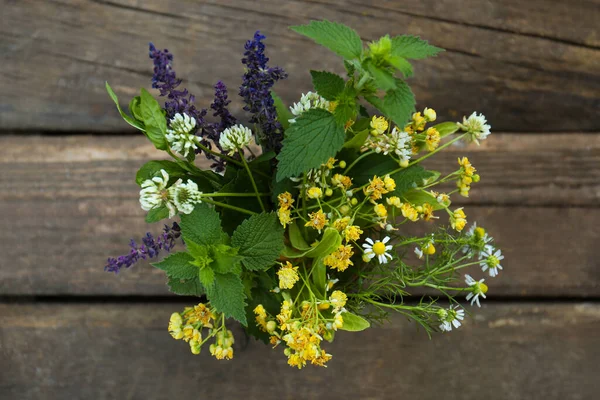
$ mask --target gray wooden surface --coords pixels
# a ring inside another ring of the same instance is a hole
[[[598,397],[597,366],[600,361],[600,264],[597,251],[600,238],[600,36],[600,1],[529,0],[457,1],[259,0],[180,1],[94,0],[0,0],[0,251],[0,399],[162,399],[166,398],[249,399],[549,399],[594,399]],[[244,338],[237,326],[236,358],[220,363],[205,354],[193,357],[185,344],[171,339],[166,330],[169,315],[190,302],[168,294],[162,273],[143,263],[117,276],[102,271],[106,257],[126,253],[128,240],[161,227],[144,223],[133,175],[143,162],[161,155],[122,122],[103,87],[107,79],[125,104],[142,86],[148,88],[152,67],[147,55],[148,40],[175,53],[175,68],[203,107],[212,101],[212,85],[221,78],[228,84],[235,114],[242,115],[236,93],[243,70],[239,62],[245,41],[258,29],[267,35],[268,56],[291,74],[276,89],[288,103],[310,88],[308,68],[339,71],[339,59],[286,29],[288,25],[305,23],[312,18],[325,18],[351,24],[369,41],[384,33],[421,35],[447,51],[437,58],[418,62],[411,83],[420,105],[436,108],[441,119],[456,119],[475,109],[487,115],[495,133],[480,147],[453,148],[430,161],[428,166],[446,172],[459,155],[467,155],[483,177],[468,199],[457,199],[469,217],[489,229],[506,255],[504,272],[490,284],[489,297],[459,331],[429,338],[407,321],[394,317],[389,325],[360,333],[341,333],[327,349],[335,356],[327,369],[307,368],[299,372],[287,367],[281,351]]]

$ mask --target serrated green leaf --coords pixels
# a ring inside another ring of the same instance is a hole
[[[387,71],[387,70],[377,66],[371,62],[367,62],[366,67],[368,71],[374,80],[376,85],[379,89],[386,90],[390,90],[395,88],[396,84],[396,80],[391,72]]]
[[[334,111],[334,116],[336,121],[340,126],[345,127],[345,124],[350,120],[354,120],[357,114],[357,110],[356,103],[353,98],[352,101],[348,101],[340,102],[337,106]]]
[[[311,73],[313,85],[318,94],[324,98],[331,101],[335,100],[338,95],[344,90],[345,84],[344,79],[336,74],[328,72],[322,71],[317,71],[311,70],[310,74]]]
[[[163,206],[149,210],[145,218],[145,222],[148,223],[154,223],[164,219],[167,219],[169,216],[169,211],[167,207]]]
[[[185,241],[186,247],[188,251],[193,258],[192,264],[199,268],[204,268],[211,264],[213,260],[210,253],[210,246],[198,244],[189,239]]]
[[[360,58],[363,48],[361,38],[355,30],[342,24],[324,20],[322,21],[311,21],[308,25],[295,26],[289,27],[294,31],[312,39],[317,43],[327,48],[346,59]]]
[[[383,114],[386,114],[383,102],[383,100],[378,97],[374,95],[365,95],[364,98],[366,100],[372,105],[380,112]]]
[[[383,104],[385,115],[398,125],[403,127],[404,125],[411,116],[414,110],[416,101],[414,95],[408,85],[403,81],[398,79],[395,84],[395,88],[387,92],[383,100]]]
[[[222,274],[231,272],[236,273],[241,273],[241,262],[244,258],[238,255],[238,250],[230,246],[223,244],[218,244],[210,247],[210,253],[213,261],[210,266],[216,273],[220,273]]]
[[[443,49],[430,45],[427,41],[423,40],[416,36],[408,35],[403,35],[399,36],[392,37],[392,53],[394,56],[398,56],[410,59],[421,59],[434,56],[443,51]]]
[[[165,160],[153,160],[146,163],[137,171],[136,176],[136,182],[139,186],[145,181],[159,175],[160,170],[163,169],[168,173],[170,178],[174,178],[174,180],[184,176],[186,171],[182,168],[176,162]]]
[[[390,176],[396,181],[396,187],[393,194],[397,196],[402,196],[407,192],[423,185],[425,180],[429,179],[434,173],[426,170],[419,165],[413,165],[398,172]]]
[[[282,150],[277,157],[279,161],[277,175],[277,182],[289,177],[296,176],[312,168],[317,168],[340,150],[344,144],[345,134],[344,128],[337,123],[333,115],[327,111],[320,109],[313,109],[304,112],[286,132]]]
[[[361,331],[366,329],[370,327],[370,323],[363,318],[357,315],[347,312],[342,313],[343,323],[343,327],[339,328],[342,330],[354,332]]]
[[[191,279],[196,277],[198,272],[198,268],[190,263],[195,259],[191,255],[186,252],[179,252],[170,255],[160,262],[151,263],[153,266],[166,272],[167,276],[179,279]]]
[[[283,229],[275,213],[262,213],[253,216],[243,221],[241,225],[236,229],[232,236],[232,246],[239,248],[238,254],[243,257],[242,262],[245,267],[250,270],[265,270],[272,266],[278,257],[284,245],[283,238]]]
[[[138,121],[134,118],[126,114],[121,108],[118,99],[116,95],[108,83],[109,82],[105,82],[105,86],[108,93],[111,98],[115,104],[121,116],[127,123],[136,128],[142,131],[145,131],[144,125]]]
[[[245,302],[246,296],[244,292],[244,287],[240,276],[232,273],[226,274],[215,274],[214,280],[214,284],[211,288],[207,288],[206,295],[217,312],[224,313],[226,317],[234,318],[245,326],[247,325],[245,310],[246,303]]]
[[[275,92],[271,91],[271,95],[273,99],[277,114],[277,118],[284,130],[288,129],[290,124],[288,120],[293,118],[293,116],[289,110],[285,105],[282,100]]]
[[[204,295],[205,291],[202,285],[197,277],[188,280],[183,279],[173,278],[169,277],[167,284],[170,291],[178,295],[195,296],[199,297]]]
[[[165,137],[167,128],[166,118],[162,109],[159,104],[149,92],[142,88],[140,99],[141,97],[140,111],[144,122],[146,135],[158,150],[165,150],[169,147]]]
[[[457,123],[449,121],[437,124],[433,126],[439,133],[442,138],[446,136],[450,135],[458,131],[459,127],[458,127]]]
[[[411,64],[405,58],[397,56],[393,56],[388,59],[388,62],[396,68],[407,78],[412,76],[413,74],[413,69]]]
[[[204,288],[208,288],[212,289],[215,279],[215,272],[209,267],[206,267],[198,269],[198,277],[200,282],[203,286]]]
[[[189,240],[198,244],[208,245],[221,243],[224,233],[222,230],[219,214],[205,203],[196,205],[193,212],[189,214],[182,214],[180,226],[184,240]]]

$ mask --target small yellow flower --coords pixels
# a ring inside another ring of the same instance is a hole
[[[331,181],[333,186],[341,187],[345,189],[346,190],[352,186],[352,180],[350,177],[342,175],[343,174],[334,174]]]
[[[332,253],[324,258],[323,262],[325,265],[342,272],[347,269],[351,265],[353,265],[351,258],[354,253],[351,245],[340,245],[337,250]]]
[[[322,189],[321,189],[317,187],[310,187],[307,192],[307,196],[312,199],[317,199],[322,197],[323,195]]]
[[[377,215],[380,219],[384,219],[387,218],[388,213],[387,210],[383,204],[377,204],[374,206],[374,210]]]
[[[183,321],[181,315],[178,313],[173,313],[170,318],[169,324],[168,326],[168,330],[172,337],[178,340],[183,338],[184,334],[182,330],[182,325]]]
[[[419,131],[423,130],[426,124],[426,119],[422,116],[420,112],[417,112],[413,114],[412,119],[412,126],[413,126],[415,130]]]
[[[282,327],[282,329],[286,329],[285,328],[284,324],[291,318],[292,312],[292,303],[287,300],[284,300],[281,307],[280,312],[276,317],[278,321]]]
[[[384,178],[384,183],[385,189],[389,192],[393,191],[396,187],[396,183],[395,180],[388,175],[387,174]]]
[[[434,244],[431,242],[430,242],[426,244],[423,249],[423,252],[429,255],[431,255],[435,254],[436,250]]]
[[[253,311],[258,317],[265,318],[267,317],[266,310],[265,310],[263,305],[262,304],[258,304]]]
[[[400,208],[402,204],[399,197],[396,196],[392,196],[386,199],[387,204],[393,206],[397,208]]]
[[[442,193],[435,196],[438,203],[445,206],[449,206],[450,204],[450,198],[448,194]]]
[[[434,216],[434,209],[432,205],[428,203],[424,203],[422,207],[423,209],[422,213],[423,215],[423,219],[426,221],[431,221],[429,220],[440,218]]]
[[[428,122],[432,122],[436,120],[437,115],[435,110],[426,107],[423,112],[423,114],[425,118]]]
[[[328,111],[332,113],[334,112],[337,107],[339,103],[338,101],[331,101],[330,103],[329,101],[329,106]]]
[[[200,303],[192,309],[188,315],[188,323],[194,323],[198,322],[207,327],[212,327],[210,320],[216,317],[214,314],[204,303]]]
[[[417,221],[419,217],[418,212],[411,204],[407,203],[403,203],[401,207],[401,211],[403,216],[411,221]]]
[[[201,346],[200,341],[192,340],[189,343],[192,354],[196,355],[200,354],[201,348]]]
[[[337,330],[342,328],[344,323],[343,318],[341,313],[337,313],[334,317],[334,320],[332,324],[332,327],[334,331],[338,331]]]
[[[280,208],[277,212],[278,217],[281,224],[284,228],[291,222],[291,212],[289,209],[285,208]]]
[[[347,299],[347,295],[341,291],[337,290],[332,292],[329,299],[334,308],[331,312],[335,313],[339,312],[346,305]]]
[[[363,233],[363,229],[362,231],[359,226],[353,225],[349,225],[351,226],[346,227],[343,233],[346,242],[352,241],[356,241],[361,237],[359,236]]]
[[[432,151],[436,149],[439,145],[441,137],[440,136],[439,132],[434,128],[432,127],[427,129],[426,134],[425,144],[428,151]]]
[[[466,216],[464,212],[462,207],[457,209],[453,212],[453,213],[450,219],[451,224],[452,228],[459,232],[463,230],[467,222]]]
[[[327,220],[326,216],[321,209],[317,211],[309,214],[309,220],[305,225],[305,226],[309,226],[315,229],[320,233],[321,231],[329,221]]]
[[[472,165],[466,156],[458,159],[458,163],[460,167],[461,166],[464,171],[464,175],[468,177],[472,177],[474,174],[476,170]]]
[[[322,165],[324,166],[328,169],[333,169],[334,167],[334,165],[337,160],[335,159],[336,158],[330,157],[326,163]]]
[[[383,180],[375,175],[369,182],[369,184],[364,190],[365,195],[369,195],[372,200],[377,200],[381,198],[383,194],[389,193]]]
[[[351,221],[351,218],[348,216],[338,219],[333,222],[333,227],[340,232],[344,231]]]
[[[389,126],[388,122],[387,121],[383,116],[378,117],[374,115],[370,123],[371,131],[371,135],[376,136],[382,134],[386,132]]]
[[[291,289],[294,285],[300,278],[297,271],[299,267],[294,267],[288,260],[285,265],[281,267],[277,273],[279,280],[279,287],[282,289]]]

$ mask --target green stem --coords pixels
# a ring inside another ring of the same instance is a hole
[[[247,193],[203,193],[199,195],[201,196],[199,197],[255,197],[258,195],[263,197],[267,197],[271,195],[270,193],[255,193],[251,194]]]
[[[233,210],[250,215],[255,215],[258,213],[248,210],[227,204],[206,199],[204,199],[201,201],[221,207],[226,208]]]
[[[371,150],[364,153],[356,159],[348,166],[344,172],[344,175],[347,175],[350,170],[361,160],[370,155],[374,153],[375,152]]]
[[[229,163],[231,163],[240,166],[244,166],[244,163],[241,162],[235,159],[224,154],[219,153],[214,151],[199,143],[198,142],[198,147],[204,151],[206,153],[208,153],[221,158]],[[257,174],[267,178],[271,178],[270,176],[259,171],[255,171]],[[245,161],[244,157],[242,155],[242,159]]]
[[[263,212],[266,212],[266,209],[264,205],[258,190],[258,188],[254,179],[252,173],[244,156],[240,149],[238,151],[240,156],[243,162],[243,164],[248,174],[253,187],[257,198]]]

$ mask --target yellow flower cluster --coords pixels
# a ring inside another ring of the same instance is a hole
[[[202,328],[213,328],[211,320],[215,320],[215,315],[211,308],[202,303],[192,307],[186,307],[182,313],[173,313],[170,318],[168,330],[172,337],[177,340],[183,340],[189,343],[192,354],[199,354],[202,342],[202,336],[201,332]]]
[[[294,200],[289,192],[285,192],[278,195],[279,207],[277,213],[280,222],[284,228],[291,222],[291,209],[295,200]]]
[[[460,167],[459,176],[457,183],[460,195],[464,197],[468,197],[469,192],[470,188],[472,182],[479,182],[479,175],[475,174],[476,170],[469,161],[467,157],[463,157],[458,159],[458,163]]]
[[[382,198],[382,195],[386,194],[396,189],[396,181],[387,174],[383,179],[377,176],[374,176],[373,179],[369,180],[369,184],[363,190],[365,194],[369,196],[372,201],[374,201]]]
[[[211,344],[209,348],[210,353],[217,359],[221,360],[225,359],[229,360],[233,358],[233,350],[234,338],[232,332],[228,330],[223,329],[216,334],[216,338],[215,343]]]
[[[341,272],[345,271],[349,266],[353,265],[351,258],[354,253],[351,245],[340,245],[337,250],[332,253],[324,258],[323,262],[325,265],[330,267]]]
[[[320,208],[318,211],[310,213],[309,216],[309,221],[304,225],[310,227],[311,227],[315,229],[320,233],[321,231],[329,221],[326,217],[326,216]]]
[[[347,190],[352,186],[352,180],[350,177],[340,174],[334,174],[331,180],[332,185]]]
[[[279,287],[282,289],[291,289],[294,285],[300,278],[298,274],[298,267],[294,267],[289,261],[286,261],[286,264],[281,267],[277,273],[279,280]]]
[[[467,221],[466,216],[464,212],[462,207],[457,209],[451,214],[450,220],[452,228],[459,232],[463,230],[466,225]]]
[[[437,129],[431,127],[430,126],[425,133],[426,136],[425,141],[425,146],[428,151],[434,151],[439,145],[441,138],[441,137]]]

